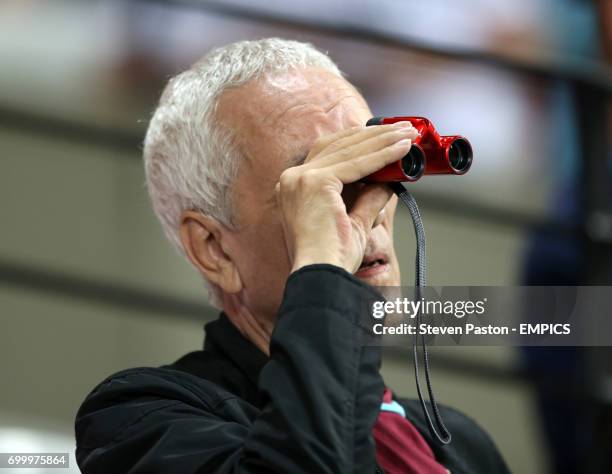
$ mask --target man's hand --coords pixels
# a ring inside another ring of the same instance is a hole
[[[276,188],[276,194],[282,216],[286,243],[292,265],[292,272],[306,265],[317,263],[327,263],[339,266],[352,273],[357,270],[362,261],[369,235],[378,215],[392,196],[392,190],[385,184],[369,184],[362,187],[348,212],[341,194],[345,185],[356,182],[381,168],[402,158],[409,150],[418,132],[409,122],[400,122],[390,125],[352,128],[320,139],[313,146],[303,165],[289,168],[282,173]]]

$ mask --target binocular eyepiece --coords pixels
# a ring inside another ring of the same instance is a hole
[[[418,130],[419,136],[415,139],[409,152],[400,160],[387,166],[365,178],[364,182],[393,182],[416,181],[424,174],[450,174],[461,175],[466,173],[471,166],[473,155],[472,148],[468,140],[461,136],[440,136],[433,125],[428,119],[421,117],[374,117],[367,122],[366,126],[390,124],[402,121],[408,121]]]

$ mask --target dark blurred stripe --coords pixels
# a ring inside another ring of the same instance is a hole
[[[0,281],[3,285],[21,288],[31,291],[40,292],[70,299],[82,300],[89,303],[114,306],[143,313],[149,315],[175,316],[200,321],[213,319],[217,314],[217,310],[203,303],[169,295],[164,295],[156,291],[139,288],[125,284],[101,280],[86,276],[71,274],[63,271],[55,270],[8,260],[0,259]]]
[[[6,105],[0,103],[0,126],[4,128],[33,133],[55,139],[62,139],[82,144],[117,149],[123,151],[132,152],[139,157],[142,142],[144,138],[144,132],[131,131],[115,127],[99,125],[62,117],[57,115],[47,115]]]

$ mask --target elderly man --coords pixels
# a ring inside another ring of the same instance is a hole
[[[211,302],[223,310],[217,320],[207,325],[204,350],[187,354],[173,364],[159,368],[138,368],[121,371],[99,384],[83,403],[76,420],[77,460],[84,473],[376,473],[495,473],[508,471],[490,438],[472,421],[452,409],[441,408],[455,441],[449,446],[435,444],[415,401],[396,401],[379,374],[380,347],[366,347],[359,323],[360,301],[377,293],[371,286],[398,286],[401,278],[391,236],[396,202],[388,186],[356,184],[360,179],[405,155],[417,133],[409,123],[364,127],[371,114],[366,102],[328,57],[307,44],[276,39],[234,43],[214,51],[168,83],[150,123],[145,142],[144,155],[148,188],[157,214],[169,239],[194,265],[208,285]]]

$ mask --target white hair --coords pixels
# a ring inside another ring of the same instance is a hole
[[[318,67],[342,76],[341,72],[330,58],[309,44],[275,38],[253,41],[241,41],[211,51],[186,71],[171,79],[164,90],[149,124],[144,143],[144,160],[147,185],[153,206],[166,235],[178,251],[184,254],[179,234],[180,216],[184,210],[196,210],[232,228],[236,226],[231,197],[231,187],[237,175],[242,155],[234,138],[237,131],[218,126],[215,119],[217,101],[225,89],[242,85],[268,74],[309,67]],[[221,289],[207,281],[210,304],[221,307]]]

